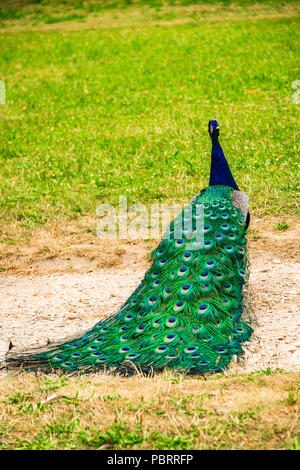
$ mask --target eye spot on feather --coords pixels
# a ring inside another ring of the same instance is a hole
[[[209,273],[208,272],[204,272],[200,274],[200,279],[205,280],[209,277]]]
[[[166,321],[166,326],[171,327],[175,326],[178,322],[178,319],[175,317],[169,317]]]
[[[179,312],[177,311],[181,311],[184,308],[185,304],[185,302],[181,301],[177,302],[173,307],[173,310]]]
[[[236,330],[235,331],[240,334],[240,333],[244,333],[246,331],[242,328],[236,328]]]
[[[222,273],[217,272],[216,274],[215,272],[215,277],[219,279],[221,279],[223,277]]]
[[[202,340],[205,342],[210,342],[212,338],[211,336],[207,337],[203,337]]]
[[[137,356],[137,354],[133,353],[129,353],[131,354],[126,355],[126,358],[130,360],[132,360],[136,358]]]
[[[167,259],[164,258],[160,260],[159,263],[160,266],[164,266],[167,262]]]
[[[158,353],[164,353],[167,349],[167,347],[165,346],[161,346],[157,348],[154,350]]]
[[[54,356],[53,360],[54,359],[56,361],[61,361],[66,357],[64,356],[60,356],[62,355],[58,356]]]
[[[216,263],[214,259],[209,259],[205,264],[206,268],[209,270],[213,269],[216,265]]]
[[[182,276],[188,273],[188,271],[187,267],[181,267],[180,269],[179,267],[178,274],[180,276]]]
[[[98,338],[94,339],[95,344],[96,343],[99,343],[104,341],[104,338],[100,337],[102,338]]]
[[[174,334],[169,334],[165,336],[164,341],[168,343],[173,341],[176,337],[178,335]]]
[[[191,354],[197,350],[198,348],[194,346],[192,346],[185,348],[184,351],[186,354]]]
[[[133,315],[129,314],[125,316],[124,320],[126,321],[130,321],[134,318]]]
[[[131,348],[129,347],[123,347],[119,349],[119,352],[123,354],[126,353],[128,353],[129,352]]]
[[[192,327],[192,331],[195,333],[199,333],[203,328],[203,325],[198,324],[200,325],[195,325]]]
[[[218,354],[223,354],[227,351],[223,348],[219,348],[217,351]]]
[[[202,283],[200,286],[200,290],[203,292],[209,292],[207,291],[211,290],[212,286],[209,283],[205,282],[207,283]]]
[[[139,333],[143,331],[146,327],[146,325],[141,325],[136,328],[136,332]]]
[[[152,326],[156,328],[160,326],[161,324],[161,319],[157,319],[153,321]]]
[[[171,296],[172,294],[172,290],[170,288],[166,288],[163,293],[163,296],[166,298]]]
[[[168,359],[175,359],[177,356],[174,354],[170,354],[166,356]]]
[[[93,352],[93,353],[89,355],[92,357],[96,357],[101,355],[103,353],[99,352]]]
[[[207,310],[208,309],[208,305],[206,304],[201,304],[198,309],[198,310],[200,314],[204,314]]]
[[[196,219],[198,219],[202,216],[202,212],[201,211],[199,212],[196,210],[194,214],[193,213],[193,217]]]

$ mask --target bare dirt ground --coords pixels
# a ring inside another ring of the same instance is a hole
[[[149,244],[143,243],[122,246],[95,246],[81,245],[82,252],[78,253],[78,246],[72,253],[68,251],[65,257],[57,255],[44,259],[28,257],[28,247],[19,260],[19,264],[15,261],[14,270],[0,275],[0,345],[1,355],[6,351],[9,340],[18,348],[47,344],[47,340],[59,340],[92,327],[99,319],[116,312],[140,281],[149,262],[147,258],[151,250]],[[273,222],[256,219],[252,224],[252,228],[249,232],[251,272],[249,289],[252,307],[252,313],[256,319],[252,340],[245,348],[245,355],[242,362],[233,364],[232,368],[242,372],[270,368],[274,369],[278,368],[291,371],[300,370],[300,266],[299,251],[300,227],[294,224],[289,224],[289,229],[284,232],[279,232],[272,228]],[[100,263],[92,259],[91,252],[97,253],[100,248],[102,258]],[[110,267],[104,268],[106,258]]]

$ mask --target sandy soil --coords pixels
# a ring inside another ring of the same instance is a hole
[[[59,340],[65,337],[87,329],[95,324],[98,319],[116,312],[139,282],[147,265],[144,246],[135,246],[138,263],[113,266],[109,269],[96,269],[93,263],[88,270],[88,261],[85,260],[84,268],[75,272],[53,272],[53,267],[60,265],[59,259],[48,261],[46,266],[41,262],[32,274],[4,274],[0,276],[0,352],[4,353],[10,340],[17,349],[34,345],[45,345],[48,340]],[[245,355],[242,361],[231,366],[242,371],[262,370],[268,367],[289,370],[300,370],[300,263],[290,246],[297,244],[298,231],[294,230],[272,236],[272,243],[267,240],[252,242],[250,253],[251,266],[250,287],[250,296],[252,300],[252,312],[256,320],[254,327],[254,335],[249,345],[245,347]]]

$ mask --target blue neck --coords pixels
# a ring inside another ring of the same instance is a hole
[[[239,191],[239,189],[231,173],[229,166],[225,157],[221,146],[216,137],[212,139],[211,164],[210,180],[209,184],[210,186],[217,185],[222,185],[229,186]]]

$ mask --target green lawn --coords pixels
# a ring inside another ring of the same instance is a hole
[[[292,6],[287,2],[262,2],[254,8],[250,1],[237,2],[243,7],[221,6],[212,1],[206,8],[186,2],[170,5],[151,2],[117,9],[117,2],[104,2],[98,12],[95,3],[87,2],[84,7],[75,1],[66,2],[60,11],[57,2],[36,2],[24,8],[4,4],[0,12],[2,28],[0,35],[0,79],[6,83],[6,105],[0,105],[0,223],[4,231],[12,222],[28,229],[59,218],[73,218],[79,215],[95,216],[96,206],[103,202],[117,203],[119,195],[127,195],[130,202],[183,202],[208,184],[210,147],[207,129],[208,119],[217,116],[220,123],[223,147],[239,186],[250,195],[252,211],[258,214],[285,213],[295,214],[299,207],[299,129],[300,105],[292,102],[292,83],[300,77],[299,2]],[[59,11],[65,12],[62,20],[69,20],[66,28],[62,21],[46,21],[49,16],[58,18]]]

